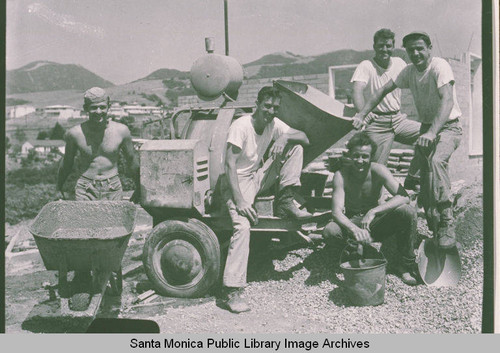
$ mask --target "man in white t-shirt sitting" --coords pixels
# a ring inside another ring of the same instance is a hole
[[[391,80],[373,94],[367,101],[356,117],[362,120],[388,94],[397,88],[409,88],[413,96],[419,119],[422,124],[419,137],[417,141],[417,153],[416,158],[420,161],[422,174],[432,172],[432,179],[430,183],[423,177],[421,196],[428,195],[431,187],[434,200],[422,199],[426,212],[432,206],[436,206],[439,213],[439,221],[437,232],[437,239],[441,248],[452,248],[456,246],[455,232],[452,228],[452,204],[451,183],[448,171],[448,165],[451,155],[459,146],[462,136],[462,128],[459,120],[461,112],[457,101],[454,76],[450,64],[445,60],[431,55],[432,46],[430,38],[425,32],[413,32],[403,37],[403,46],[406,50],[412,63],[399,74],[395,80]],[[431,146],[434,150],[430,172],[424,157],[419,155],[429,152]]]
[[[258,91],[256,111],[251,115],[242,116],[232,123],[228,133],[225,166],[226,177],[223,182],[223,191],[231,218],[233,227],[233,234],[231,238],[223,278],[223,304],[229,310],[236,313],[251,310],[241,295],[246,282],[251,224],[257,224],[258,216],[253,206],[256,195],[278,184],[279,188],[275,211],[277,217],[289,217],[297,219],[306,219],[312,217],[307,211],[299,209],[294,202],[295,189],[299,187],[303,160],[303,145],[308,145],[309,141],[305,133],[291,128],[275,116],[280,104],[279,92],[275,88],[267,86]],[[264,155],[269,147],[269,158],[263,162]]]
[[[416,142],[419,135],[420,123],[409,119],[400,112],[401,104],[401,89],[396,89],[384,97],[382,101],[375,107],[374,111],[367,115],[364,121],[356,117],[353,121],[354,128],[358,129],[365,125],[367,135],[377,144],[377,150],[372,162],[386,165],[394,141],[412,145]],[[395,34],[389,29],[384,28],[375,33],[373,46],[375,53],[374,59],[362,61],[356,69],[352,77],[353,87],[353,98],[354,104],[358,111],[362,109],[368,99],[379,89],[391,80],[395,80],[401,71],[406,67],[406,63],[399,57],[392,57]],[[415,189],[418,178],[418,164],[414,158],[410,166],[407,179],[405,181],[405,188]]]

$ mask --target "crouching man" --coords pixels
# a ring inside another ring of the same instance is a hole
[[[255,198],[258,194],[269,189],[278,182],[279,188],[275,210],[275,215],[282,217],[289,217],[297,219],[306,219],[311,216],[308,212],[297,208],[294,202],[294,194],[299,186],[303,160],[303,145],[308,145],[309,141],[305,133],[291,128],[274,116],[280,105],[279,91],[272,87],[263,87],[258,93],[256,111],[251,115],[242,116],[232,123],[228,133],[225,166],[226,179],[223,184],[223,191],[232,222],[233,232],[230,242],[223,278],[223,304],[229,311],[237,313],[250,310],[249,306],[241,296],[243,288],[246,283],[251,225],[258,223],[258,216],[253,206]],[[269,148],[268,159],[263,161],[264,154]]]
[[[369,243],[373,241],[380,241],[384,237],[395,235],[401,257],[401,261],[398,267],[398,272],[403,282],[409,285],[417,285],[414,247],[416,239],[417,225],[417,216],[415,208],[409,205],[409,198],[405,190],[396,180],[385,165],[371,162],[377,147],[365,132],[358,132],[347,143],[348,150],[340,170],[335,173],[333,181],[332,214],[334,222],[329,223],[324,231],[324,237],[327,242],[338,240],[345,241],[350,238],[360,243]],[[381,204],[377,204],[382,186],[386,188],[393,196],[390,200]]]

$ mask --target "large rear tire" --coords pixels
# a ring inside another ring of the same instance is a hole
[[[204,295],[218,280],[220,272],[220,250],[218,238],[212,230],[202,222],[196,219],[188,219],[187,221],[169,220],[159,223],[148,237],[144,246],[143,257],[144,267],[147,275],[158,293],[165,296],[182,297],[199,297]]]

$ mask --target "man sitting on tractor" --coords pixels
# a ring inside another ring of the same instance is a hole
[[[416,285],[417,281],[415,257],[414,251],[417,231],[417,214],[415,208],[409,204],[409,197],[405,190],[397,181],[386,166],[371,161],[376,151],[377,147],[365,132],[357,132],[347,143],[348,150],[342,161],[341,169],[334,174],[333,187],[332,207],[333,221],[326,226],[323,235],[327,242],[339,241],[346,242],[349,238],[360,244],[377,241],[386,236],[395,235],[402,261],[398,267],[399,274],[404,283],[410,285]],[[377,204],[382,187],[386,188],[393,197],[385,203]]]
[[[274,214],[279,217],[290,217],[296,219],[309,219],[312,214],[298,208],[294,202],[295,191],[300,185],[300,179],[303,161],[303,145],[309,145],[309,140],[305,133],[291,128],[275,117],[280,101],[278,89],[268,86],[262,88],[258,93],[256,110],[253,114],[242,116],[232,123],[228,133],[225,166],[226,177],[222,188],[233,226],[233,233],[230,242],[223,279],[224,304],[229,311],[237,313],[251,310],[241,295],[246,282],[251,225],[258,223],[258,215],[253,205],[256,196],[264,191],[269,190],[278,180],[279,190]],[[269,147],[269,158],[264,161],[264,156]]]

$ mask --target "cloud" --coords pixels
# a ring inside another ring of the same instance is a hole
[[[75,21],[73,17],[69,15],[61,14],[56,13],[48,7],[39,3],[34,3],[28,6],[28,13],[32,14],[38,17],[46,22],[56,26],[60,27],[69,32],[73,33],[86,35],[86,34],[95,36],[101,39],[104,38],[104,30],[100,27],[88,25],[87,24]]]

